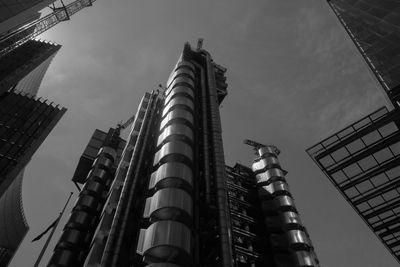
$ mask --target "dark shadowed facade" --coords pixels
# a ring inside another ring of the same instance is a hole
[[[60,45],[42,41],[30,40],[15,49],[4,56],[0,58],[0,94],[8,91],[13,88],[30,94],[31,95],[36,95],[44,75],[53,58],[61,47]]]
[[[24,238],[29,228],[25,218],[22,203],[22,185],[24,169],[33,155],[62,116],[67,110],[36,96],[40,84],[52,60],[62,46],[42,41],[30,40],[0,58],[0,266],[7,266]],[[54,1],[49,0],[39,1],[25,1],[5,0],[0,2],[0,47],[4,44],[3,40],[8,34],[40,17],[39,10]]]
[[[31,158],[34,153],[42,143],[66,110],[46,101],[19,93],[11,92],[7,92],[0,95],[0,219],[0,250],[5,251],[0,263],[1,266],[6,266],[18,247],[23,238],[28,230],[28,226],[24,217],[21,198],[23,170]]]
[[[199,48],[195,51],[187,44],[167,83],[165,91],[153,91],[144,95],[137,110],[125,147],[121,153],[116,152],[119,144],[105,141],[99,147],[92,139],[78,165],[73,180],[84,185],[47,266],[154,266],[267,266],[319,266],[308,234],[300,220],[284,177],[286,173],[280,166],[277,157],[278,152],[275,147],[260,145],[256,148],[259,156],[251,168],[239,165],[232,168],[225,165],[220,122],[219,105],[227,94],[225,78],[225,68],[215,63],[208,52]],[[107,135],[111,137],[118,134],[118,128]],[[88,157],[88,147],[97,155]]]

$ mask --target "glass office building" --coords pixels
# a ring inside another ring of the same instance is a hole
[[[388,0],[375,1],[369,0],[328,0],[328,2],[334,12],[356,46],[370,68],[382,86],[389,99],[394,106],[400,106],[400,49],[399,45],[400,37],[400,2]]]
[[[22,195],[21,197],[23,171],[32,156],[67,109],[55,105],[44,100],[14,92],[7,92],[0,95],[0,252],[0,266],[7,266],[12,257],[28,230],[28,225],[25,219],[22,204]]]
[[[397,260],[400,259],[400,139],[400,109],[389,111],[385,108],[381,108],[322,141],[307,150],[310,156],[345,198]]]

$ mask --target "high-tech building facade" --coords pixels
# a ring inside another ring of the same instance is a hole
[[[264,145],[256,143],[254,148],[258,156],[250,168],[237,163],[234,167],[226,167],[227,175],[228,195],[234,256],[235,256],[234,266],[320,266],[307,230],[303,225],[285,177],[287,173],[281,166],[278,159],[279,151],[274,145]]]
[[[379,82],[382,86],[390,101],[395,106],[400,106],[400,48],[398,44],[400,40],[400,2],[392,0],[373,1],[369,0],[327,0],[332,9],[345,29]]]
[[[307,152],[340,192],[367,224],[396,259],[400,262],[400,215],[399,211],[400,203],[400,127],[400,108],[389,112],[386,108],[381,108],[308,149]]]
[[[165,91],[154,91],[145,94],[137,110],[125,147],[118,160],[117,145],[104,141],[94,157],[82,156],[73,180],[82,183],[83,187],[47,266],[55,267],[68,266],[108,266],[226,266],[319,266],[308,234],[300,220],[277,157],[277,151],[274,147],[260,145],[257,149],[259,157],[251,168],[225,167],[221,130],[219,105],[226,95],[225,69],[214,62],[208,52],[200,49],[194,50],[187,44],[169,79]],[[91,141],[87,148],[99,147]],[[92,164],[87,168],[90,157],[94,159]]]

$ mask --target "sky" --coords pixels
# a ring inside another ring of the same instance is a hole
[[[303,222],[307,228],[322,266],[327,267],[354,267],[399,266],[395,260],[308,156],[304,150],[385,104],[379,87],[352,43],[325,2],[320,0],[218,0],[188,1],[179,0],[147,1],[121,0],[115,1],[97,0],[92,7],[83,10],[40,36],[40,38],[53,41],[63,46],[53,61],[43,81],[39,94],[69,109],[36,153],[26,169],[23,187],[23,203],[30,230],[10,266],[15,267],[32,266],[46,239],[33,243],[29,242],[47,227],[57,216],[70,192],[74,191],[73,200],[78,195],[71,179],[80,156],[95,128],[106,130],[127,119],[134,113],[144,92],[154,89],[165,83],[186,42],[191,42],[195,47],[198,37],[204,38],[204,48],[209,51],[217,63],[227,68],[228,95],[220,106],[226,163],[233,166],[237,162],[250,165],[254,157],[253,151],[242,143],[244,139],[252,139],[265,144],[275,144],[281,151],[280,160],[282,167],[288,171],[287,179]],[[45,266],[73,205],[71,201],[40,266]]]

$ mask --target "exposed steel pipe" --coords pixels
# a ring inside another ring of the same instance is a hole
[[[207,120],[207,94],[206,90],[204,68],[197,63],[193,61],[190,62],[195,65],[200,69],[201,77],[201,83],[202,113],[203,121],[202,119],[203,135],[203,151],[204,159],[203,161],[204,167],[205,189],[206,203],[210,205],[211,199],[211,190],[210,173],[210,169],[209,165],[210,161],[209,156],[209,147],[208,138],[209,134]]]
[[[129,178],[133,171],[133,163],[136,159],[138,152],[139,148],[138,144],[143,135],[142,126],[139,132],[138,139],[136,142],[130,163],[129,168],[126,175],[125,181],[120,197],[115,214],[113,220],[107,241],[101,260],[100,267],[106,267],[109,262],[110,255],[114,249],[115,249],[113,245],[117,234],[117,227],[119,226],[123,210],[128,197],[128,193],[132,191],[128,191],[131,187],[131,182],[132,182]],[[147,106],[146,113],[149,109],[150,105],[150,98]]]
[[[209,113],[211,120],[211,125],[210,129],[213,147],[214,173],[216,179],[217,197],[218,219],[219,223],[220,241],[221,256],[222,266],[229,267],[233,266],[233,258],[231,234],[230,229],[231,229],[230,218],[227,195],[227,188],[224,157],[222,138],[221,121],[219,111],[216,85],[214,67],[212,63],[210,54],[204,50],[200,50],[206,56],[208,93]]]

